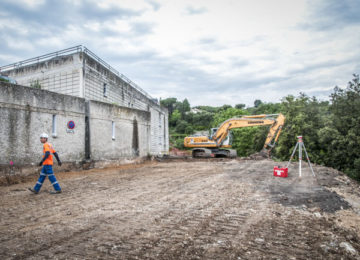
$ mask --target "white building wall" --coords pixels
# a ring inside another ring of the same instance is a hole
[[[57,57],[51,59],[37,64],[18,68],[7,72],[10,77],[16,80],[19,85],[30,86],[37,82],[41,85],[41,89],[56,92],[62,94],[70,95],[80,97],[84,97],[81,89],[82,59],[80,53],[75,53],[77,54]]]
[[[91,159],[98,160],[109,159],[111,160],[115,159],[140,156],[141,157],[147,156],[149,152],[149,134],[147,129],[150,125],[150,113],[146,111],[142,111],[134,109],[121,107],[100,102],[92,101],[89,102],[90,118],[90,132],[91,154]]]
[[[150,107],[151,119],[151,141],[150,139],[151,146],[151,150],[153,154],[163,154],[168,152],[169,148],[168,124],[168,114],[160,109],[156,107]]]
[[[150,100],[126,82],[121,79],[106,68],[100,65],[88,56],[85,61],[85,99],[95,100],[126,107],[137,109],[144,111],[149,111],[151,115],[150,140],[150,154],[154,155],[168,153],[169,148],[168,123],[168,113],[166,109],[161,108],[158,104],[151,100]],[[106,84],[106,93],[104,93],[104,84]]]
[[[9,77],[14,78],[20,85],[29,86],[38,80],[42,89],[48,90],[59,93],[79,97],[83,97],[86,99],[99,101],[111,104],[150,112],[151,114],[151,126],[149,130],[151,135],[150,142],[149,153],[153,155],[163,153],[167,153],[169,149],[168,122],[168,113],[166,109],[162,108],[154,101],[130,85],[104,65],[83,52],[79,52],[73,54],[60,56],[34,64],[7,71]],[[104,95],[104,84],[106,84],[106,95]]]
[[[42,154],[42,145],[39,140],[40,133],[44,132],[49,134],[49,142],[53,144],[60,157],[63,162],[69,162],[82,161],[84,158],[85,136],[85,101],[84,99],[26,87],[13,85],[2,82],[0,82],[0,164],[7,164],[11,159],[17,165],[37,163],[41,160]],[[74,121],[76,126],[73,132],[67,132],[67,124],[70,120]],[[55,130],[56,135],[51,134]],[[53,127],[55,118],[55,129]]]

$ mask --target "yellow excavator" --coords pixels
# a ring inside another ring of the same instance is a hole
[[[238,128],[260,126],[271,125],[263,148],[261,152],[264,155],[269,156],[271,151],[278,139],[285,121],[285,116],[282,114],[264,114],[260,115],[250,115],[239,118],[232,118],[225,121],[217,128],[212,128],[210,136],[189,136],[184,138],[184,147],[192,148],[192,157],[224,157],[233,158],[237,156],[236,150],[231,149],[232,138],[231,129]]]

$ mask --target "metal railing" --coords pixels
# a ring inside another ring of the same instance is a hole
[[[124,75],[120,73],[106,62],[99,57],[95,54],[85,47],[83,47],[83,52],[85,53],[102,65],[117,76],[134,88],[149,99],[154,100],[154,98],[152,97],[144,90],[139,86]]]
[[[80,52],[82,51],[82,47],[83,46],[80,45],[73,47],[43,55],[29,59],[22,61],[3,66],[0,67],[0,72],[4,72],[5,71],[19,68],[23,66],[34,64],[56,57],[64,55],[67,55]]]
[[[148,93],[139,86],[124,75],[120,73],[106,62],[88,49],[85,46],[79,45],[73,47],[58,51],[43,55],[29,59],[18,62],[3,66],[0,66],[0,73],[5,72],[9,70],[17,69],[21,67],[30,65],[38,63],[57,57],[83,52],[92,58],[106,68],[138,91],[142,94],[149,99],[154,100]]]

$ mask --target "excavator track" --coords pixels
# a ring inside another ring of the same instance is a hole
[[[236,150],[232,149],[215,149],[201,148],[197,148],[192,150],[192,157],[195,158],[209,158],[216,157],[231,158],[235,158],[237,157],[237,153]]]

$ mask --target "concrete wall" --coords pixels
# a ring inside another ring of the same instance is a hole
[[[79,161],[84,158],[85,136],[85,101],[84,99],[26,87],[9,84],[1,82],[0,85],[0,164],[8,164],[11,159],[17,165],[34,163],[41,161],[42,151],[42,145],[39,140],[40,133],[45,132],[51,135],[53,126],[53,118],[56,122],[56,136],[50,137],[49,141],[59,153],[63,161]],[[67,133],[67,122],[72,119],[76,125],[73,133]]]
[[[29,86],[38,81],[42,89],[73,96],[84,97],[83,82],[83,64],[82,53],[75,53],[75,54],[60,56],[45,61],[30,65],[17,68],[6,72],[10,77],[16,80],[19,85]]]
[[[168,111],[164,108],[160,107],[158,103],[142,92],[138,90],[117,74],[103,62],[86,53],[81,51],[76,53],[61,56],[57,56],[48,60],[25,66],[21,66],[4,72],[14,79],[20,84],[28,86],[38,81],[43,89],[74,96],[83,97],[88,100],[94,100],[129,108],[150,112],[151,118],[150,154],[154,155],[159,154],[168,153],[169,147],[168,120]],[[104,95],[104,86],[106,86],[106,95]]]
[[[162,154],[167,152],[169,148],[169,140],[168,117],[168,113],[155,107],[150,107],[151,117],[151,148],[152,154]]]
[[[145,111],[138,110],[127,108],[117,106],[95,101],[89,101],[91,155],[92,160],[115,159],[130,157],[143,157],[149,155],[150,133],[150,113]]]
[[[117,160],[120,164],[125,159],[132,159],[145,157],[150,154],[151,118],[150,112],[136,109],[118,106],[96,101],[86,101],[85,99],[27,87],[0,82],[0,166],[9,165],[10,160],[14,162],[17,167],[35,165],[42,159],[42,145],[38,137],[43,131],[50,135],[49,142],[53,144],[63,162],[79,164],[94,161]],[[71,131],[67,125],[70,120],[75,122],[75,128]]]
[[[149,111],[149,106],[158,106],[158,104],[145,96],[130,85],[117,75],[91,57],[85,54],[84,57],[85,81],[85,98],[104,102],[137,109],[145,111]],[[104,84],[106,84],[106,97],[104,94]]]
[[[168,120],[168,113],[167,109],[160,107],[158,103],[150,99],[122,79],[118,76],[88,55],[84,54],[84,66],[85,74],[84,78],[85,90],[85,98],[91,100],[95,100],[126,107],[133,108],[144,111],[149,111],[151,115],[151,130],[150,153],[154,155],[168,153],[169,147]],[[104,95],[104,86],[106,86],[106,95]]]

